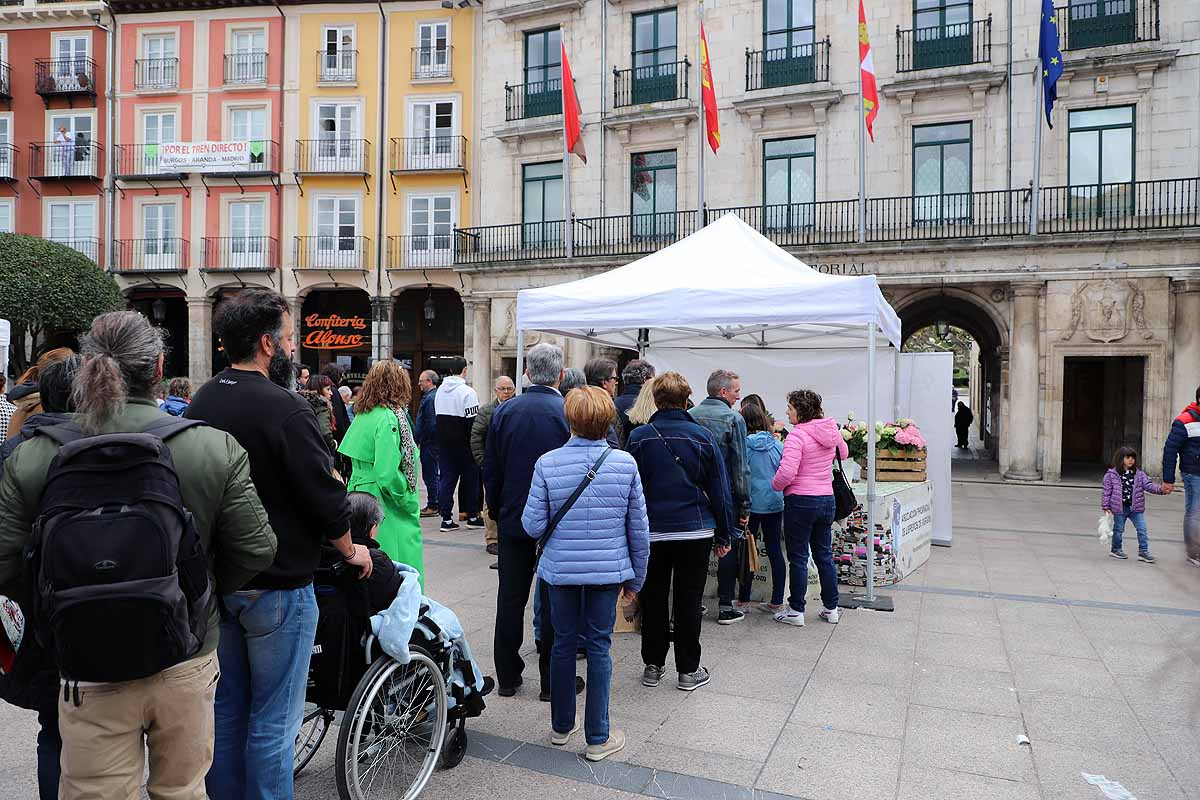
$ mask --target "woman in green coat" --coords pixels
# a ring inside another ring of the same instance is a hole
[[[366,492],[376,497],[384,507],[384,519],[380,525],[377,540],[382,550],[393,560],[413,567],[420,572],[423,586],[423,564],[417,477],[419,453],[414,441],[406,410],[411,398],[411,382],[407,371],[397,361],[377,361],[370,369],[362,386],[362,393],[356,404],[355,417],[338,450],[352,461],[351,478],[347,487],[348,492]]]

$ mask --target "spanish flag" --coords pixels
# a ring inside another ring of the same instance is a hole
[[[704,113],[708,141],[715,155],[720,145],[719,119],[706,36],[701,22],[701,97]]]

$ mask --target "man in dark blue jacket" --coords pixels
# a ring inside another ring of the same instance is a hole
[[[414,425],[414,440],[420,450],[420,466],[428,497],[427,506],[419,512],[421,517],[438,517],[439,476],[436,419],[434,404],[439,376],[435,370],[425,370],[419,375],[418,386],[423,394]]]
[[[1184,539],[1188,562],[1193,566],[1200,567],[1200,388],[1197,388],[1195,399],[1173,422],[1164,448],[1163,465],[1163,488],[1169,492],[1174,490],[1177,461],[1182,476],[1185,494]]]
[[[563,446],[570,437],[562,396],[557,389],[563,375],[563,352],[558,346],[543,343],[531,348],[526,359],[526,374],[533,385],[525,392],[497,407],[490,423],[483,464],[484,484],[490,513],[498,523],[499,540],[498,567],[499,573],[494,652],[498,690],[502,697],[512,696],[521,685],[524,662],[519,653],[523,642],[524,614],[536,568],[536,541],[525,533],[521,519],[528,497],[536,461],[544,454]],[[555,638],[547,597],[543,596],[539,658],[542,697],[549,699],[549,660]]]

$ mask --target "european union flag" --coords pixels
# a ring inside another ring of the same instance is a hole
[[[1053,0],[1042,0],[1042,7],[1039,44],[1039,53],[1045,113],[1048,125],[1053,128],[1051,112],[1057,97],[1057,82],[1063,71],[1062,57],[1060,49],[1059,22],[1058,13],[1053,4]]]

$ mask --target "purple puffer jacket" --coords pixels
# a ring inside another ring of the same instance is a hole
[[[1123,512],[1121,475],[1114,469],[1109,469],[1103,480],[1102,510],[1111,512],[1115,514]],[[1152,482],[1140,468],[1135,475],[1131,507],[1131,511],[1135,513],[1141,513],[1145,511],[1145,492],[1159,495],[1164,494],[1161,485]]]

